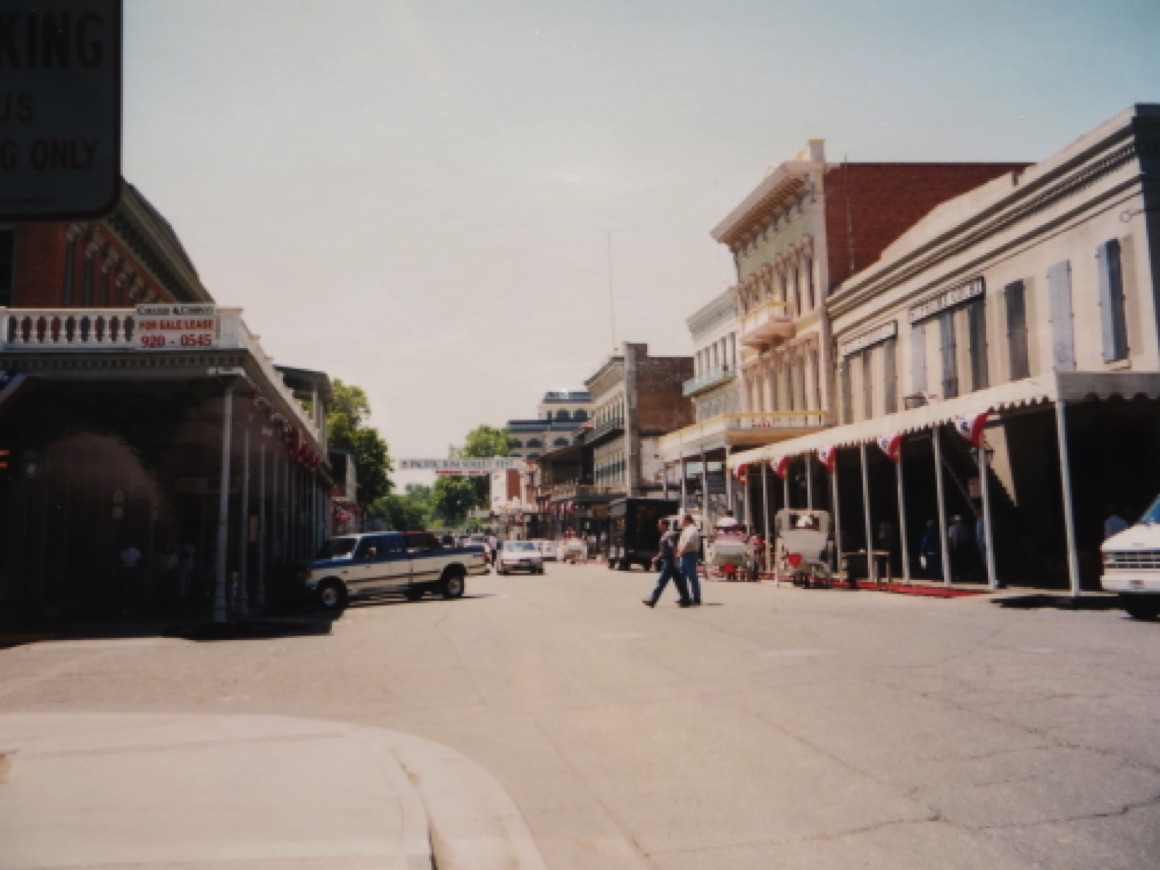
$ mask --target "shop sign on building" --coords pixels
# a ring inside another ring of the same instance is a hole
[[[176,305],[141,305],[136,308],[136,329],[134,340],[137,347],[150,350],[183,350],[214,347],[218,341],[218,317],[215,305]]]
[[[840,356],[845,357],[871,346],[888,340],[897,336],[897,321],[892,320],[860,334],[849,340],[840,343]]]
[[[913,323],[926,319],[943,311],[983,295],[985,291],[984,278],[980,276],[969,281],[938,293],[911,307],[908,313],[909,322]]]
[[[489,475],[494,472],[508,470],[523,470],[527,467],[521,459],[512,457],[487,457],[483,458],[399,459],[399,470],[416,470],[433,471],[438,475],[471,476]]]
[[[0,158],[0,220],[65,220],[104,216],[114,207],[121,191],[122,0],[27,0],[5,4],[0,21]]]

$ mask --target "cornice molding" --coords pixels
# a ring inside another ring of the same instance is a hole
[[[1083,158],[1070,161],[1047,175],[1013,191],[987,208],[957,223],[938,236],[887,262],[870,266],[862,279],[854,275],[832,294],[827,304],[835,316],[852,310],[890,287],[908,280],[1010,228],[1077,196],[1097,182],[1137,159],[1141,154],[1160,153],[1160,141],[1128,141],[1094,160],[1091,150]],[[1145,177],[1140,173],[1102,194],[1093,203],[1114,195]],[[1103,142],[1104,150],[1131,132],[1129,128]]]

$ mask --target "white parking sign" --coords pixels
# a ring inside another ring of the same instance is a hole
[[[113,208],[119,195],[121,146],[122,0],[25,0],[0,4],[0,220],[59,220],[102,216]]]

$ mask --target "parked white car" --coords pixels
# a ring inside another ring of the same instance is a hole
[[[1104,541],[1101,547],[1103,570],[1101,584],[1104,590],[1117,593],[1122,607],[1133,617],[1139,619],[1155,619],[1160,613],[1160,498],[1157,498],[1136,524]]]
[[[503,575],[513,571],[526,571],[540,574],[544,573],[543,557],[533,541],[504,541],[501,546],[496,563],[497,573]]]

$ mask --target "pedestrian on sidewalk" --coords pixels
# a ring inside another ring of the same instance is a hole
[[[655,587],[650,596],[642,600],[646,606],[655,607],[670,579],[673,580],[679,596],[678,605],[684,608],[692,604],[685,579],[677,565],[676,549],[678,541],[678,533],[669,527],[665,520],[661,520],[658,524],[661,534],[658,551],[651,561],[655,568],[659,566],[660,572],[657,577]]]
[[[939,532],[935,520],[931,519],[927,523],[920,542],[920,556],[925,574],[928,578],[935,579],[942,578],[942,550]]]
[[[948,553],[953,581],[958,582],[964,579],[970,544],[970,532],[961,515],[955,515],[948,531]]]
[[[676,551],[679,559],[679,570],[687,584],[691,594],[693,606],[701,606],[701,592],[698,574],[698,566],[701,540],[700,533],[691,515],[686,514],[682,521],[682,531],[679,538]]]

